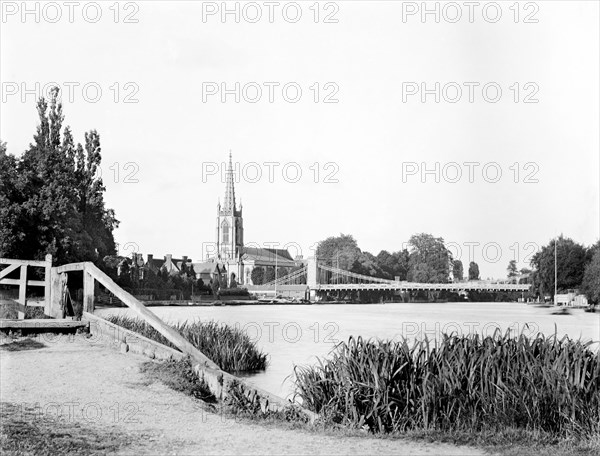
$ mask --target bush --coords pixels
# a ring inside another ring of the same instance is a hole
[[[247,289],[243,288],[231,288],[229,289],[221,289],[219,294],[221,295],[219,296],[245,296],[243,297],[249,296],[249,293]]]

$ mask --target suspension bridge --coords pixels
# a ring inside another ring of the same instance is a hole
[[[265,292],[305,291],[309,293],[311,300],[319,294],[334,292],[385,291],[394,292],[411,292],[420,291],[431,292],[435,291],[462,292],[527,292],[530,288],[530,284],[517,284],[501,282],[481,281],[474,281],[443,283],[425,283],[401,281],[374,277],[345,270],[310,257],[302,268],[291,273],[259,286],[251,286],[252,291],[259,292]]]

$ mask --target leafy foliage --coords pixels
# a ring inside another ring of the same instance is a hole
[[[264,272],[263,268],[259,267],[256,267],[252,270],[251,275],[251,279],[253,284],[256,285],[261,285],[266,282],[264,282]]]
[[[591,260],[586,266],[581,287],[581,291],[586,294],[590,301],[597,304],[600,303],[600,249],[595,249],[595,252]]]
[[[479,280],[480,278],[479,265],[475,262],[470,262],[469,266],[468,275],[468,279],[471,280]]]
[[[516,260],[512,259],[511,261],[510,259],[507,269],[507,278],[511,279],[517,276],[518,274],[516,262]]]
[[[114,230],[118,225],[113,210],[105,208],[103,196],[105,189],[101,179],[97,175],[101,160],[100,136],[95,130],[85,133],[85,145],[75,144],[69,127],[62,128],[64,118],[61,104],[57,102],[58,88],[54,88],[48,103],[43,97],[37,102],[37,109],[40,123],[34,136],[34,141],[19,159],[7,154],[5,142],[0,144],[0,256],[27,259],[43,259],[46,254],[52,254],[57,264],[84,261],[100,261],[104,256],[115,254]]]
[[[584,246],[575,242],[571,238],[566,238],[561,235],[558,239],[552,240],[549,244],[545,246],[532,257],[531,264],[536,271],[535,278],[535,284],[541,294],[554,295],[555,275],[555,242],[556,244],[557,280],[558,292],[578,288],[583,280],[587,256],[587,252]]]
[[[319,243],[317,248],[316,255],[320,262],[324,262],[331,266],[356,273],[376,277],[391,279],[399,276],[401,281],[406,279],[408,268],[408,251],[404,250],[393,253],[383,250],[376,256],[368,252],[361,251],[355,239],[350,235],[340,234],[339,236],[327,238]]]
[[[409,255],[408,250],[407,249],[391,253],[383,249],[377,256],[377,261],[380,268],[383,272],[383,278],[393,279],[398,276],[402,280],[406,280],[407,274],[408,273]]]
[[[264,274],[264,283],[267,283],[272,281],[275,280],[275,268],[273,267],[266,267]]]
[[[464,276],[464,270],[463,265],[461,260],[454,260],[453,263],[453,267],[452,274],[455,281],[462,281]]]
[[[320,242],[317,247],[316,254],[318,259],[341,269],[356,272],[354,268],[358,268],[358,260],[361,254],[360,250],[355,239],[350,235],[340,234],[340,236],[334,237],[330,237]]]
[[[450,268],[452,264],[452,256],[450,251],[445,247],[443,238],[436,238],[430,234],[422,233],[411,236],[409,243],[410,248],[408,278],[409,281],[425,283],[447,283],[450,275]]]

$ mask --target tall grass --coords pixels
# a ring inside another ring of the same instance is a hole
[[[243,331],[211,321],[209,322],[196,322],[190,323],[186,322],[171,326],[193,345],[224,370],[231,373],[264,370],[267,365],[267,355],[258,349],[255,344]],[[129,317],[111,315],[105,318],[112,323],[168,346],[175,348],[162,334],[142,320]]]
[[[561,437],[599,434],[600,430],[600,356],[589,348],[591,344],[564,338],[538,336],[533,338],[497,332],[492,337],[472,336],[445,335],[438,343],[422,340],[409,345],[406,339],[399,341],[377,341],[352,338],[335,349],[330,359],[320,360],[317,366],[295,367],[296,395],[300,397],[304,406],[334,422],[359,427],[367,427],[374,432],[417,430],[475,430],[511,428],[545,431]]]

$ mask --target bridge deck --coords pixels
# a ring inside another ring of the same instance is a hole
[[[530,289],[530,285],[526,284],[479,283],[423,283],[397,282],[395,283],[350,284],[317,284],[314,290],[329,291],[373,290],[408,291],[452,291],[456,292],[467,291],[510,291],[525,292]]]

